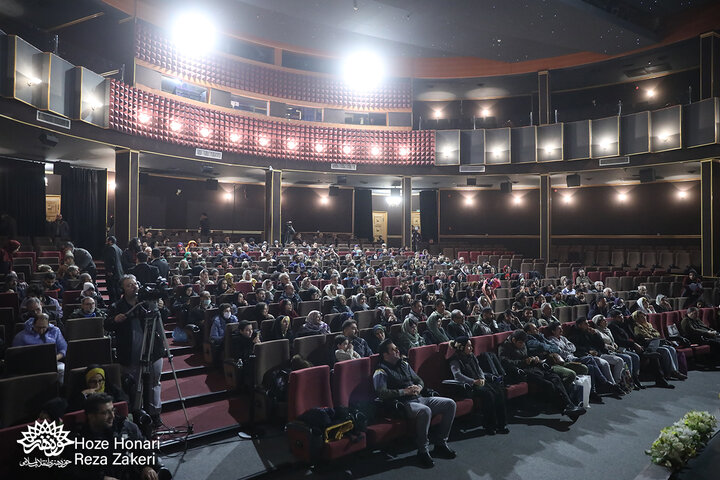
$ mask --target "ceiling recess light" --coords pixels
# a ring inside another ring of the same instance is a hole
[[[549,155],[553,153],[554,148],[551,146],[545,146],[544,150],[547,155]]]
[[[492,153],[495,158],[498,158],[502,152],[502,149],[499,147],[494,147],[496,148],[492,149]]]
[[[648,89],[646,92],[646,96],[649,98],[654,98],[656,94],[656,93],[654,89]]]
[[[409,153],[409,149],[406,147],[400,147],[399,152],[400,155],[403,156],[407,156]]]
[[[483,108],[481,111],[481,117],[484,118],[489,117],[491,113],[489,109],[487,108]]]
[[[107,183],[107,186],[108,190],[113,191],[116,189],[116,182],[111,180],[110,179]]]
[[[328,205],[329,203],[329,197],[327,196],[321,196],[320,199],[320,203],[324,205]]]
[[[628,197],[627,194],[623,193],[619,193],[617,197],[620,202],[624,202],[626,201]]]
[[[606,138],[604,139],[602,139],[599,144],[600,146],[603,150],[607,150],[610,146],[612,142],[611,141],[610,139]]]
[[[182,129],[182,125],[180,122],[176,121],[172,121],[170,125],[170,127],[173,132],[177,132],[181,130]]]
[[[345,83],[355,90],[369,90],[378,86],[384,78],[385,74],[385,67],[383,59],[375,53],[368,51],[360,51],[351,54],[343,60],[342,71]]]
[[[147,124],[150,120],[151,119],[150,115],[144,112],[140,112],[138,116],[138,121],[143,124]]]
[[[563,199],[564,203],[568,204],[572,202],[572,196],[570,195],[563,195]]]
[[[287,148],[291,150],[295,150],[297,147],[297,143],[296,141],[291,139],[292,140],[288,140],[287,144]]]
[[[464,201],[464,202],[466,206],[470,206],[474,204],[474,199],[471,197],[466,197]]]
[[[439,119],[442,117],[442,110],[438,110],[440,109],[434,111],[434,118]]]
[[[667,142],[669,139],[670,138],[670,134],[667,132],[663,132],[658,135],[658,139],[663,142]]]
[[[230,136],[230,140],[234,143],[238,142],[240,138],[240,136],[236,133],[232,133]]]
[[[324,146],[322,144],[318,143],[317,145],[316,143],[314,148],[317,153],[321,153],[324,149]]]
[[[380,148],[376,146],[372,146],[374,147],[371,147],[371,154],[374,156],[376,156],[380,154]]]
[[[522,201],[521,197],[517,196],[516,195],[513,199],[513,203],[516,205],[518,205],[522,203]]]
[[[347,145],[346,145],[344,146],[343,146],[342,150],[344,154],[348,155],[352,153],[353,149],[351,146]]]
[[[683,199],[687,198],[687,192],[685,191],[679,191],[678,193],[678,197],[681,199]]]
[[[225,199],[229,201],[232,200],[232,193],[228,192],[227,191],[224,195]]]
[[[214,49],[216,38],[216,29],[211,19],[203,13],[198,11],[189,11],[183,13],[175,19],[172,29],[172,37],[177,53],[188,56],[195,57],[208,54]]]
[[[262,137],[259,138],[258,143],[261,145],[259,146],[265,147],[269,145],[270,141],[267,137],[262,136]]]
[[[202,127],[200,130],[200,132],[201,136],[207,138],[210,134],[210,130],[206,127]]]
[[[33,76],[30,76],[27,81],[27,85],[31,87],[39,84],[42,83],[41,79],[37,77]]]

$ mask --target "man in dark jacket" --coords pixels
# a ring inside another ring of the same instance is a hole
[[[373,353],[366,340],[358,336],[358,330],[356,321],[348,318],[342,325],[342,334],[349,339],[353,347],[353,350],[362,357],[370,357]]]
[[[152,257],[152,262],[151,260],[150,265],[156,267],[159,272],[159,276],[167,280],[169,275],[170,267],[167,261],[163,256],[159,248],[153,248],[151,253]]]
[[[549,368],[544,368],[540,359],[536,356],[529,356],[526,345],[528,337],[524,330],[516,330],[500,345],[498,354],[504,368],[508,372],[523,371],[527,382],[538,386],[548,397],[555,398],[563,408],[563,414],[575,420],[586,412],[584,408],[575,404],[570,398],[561,378]]]
[[[146,252],[139,252],[137,255],[137,259],[138,263],[132,268],[131,272],[143,286],[149,283],[155,283],[160,274],[158,268],[148,264],[147,262],[148,258]]]
[[[710,345],[711,349],[712,355],[716,362],[720,356],[720,339],[717,331],[706,326],[700,318],[700,313],[697,307],[692,306],[688,308],[686,315],[682,320],[680,326],[680,333],[693,343]]]
[[[609,310],[607,304],[607,299],[602,295],[598,295],[594,301],[590,305],[589,310],[587,315],[587,319],[591,319],[597,315],[602,315],[607,318],[609,313]]]
[[[464,336],[469,337],[473,336],[473,335],[468,326],[464,315],[461,310],[456,309],[451,312],[451,320],[446,329],[447,336],[454,340],[459,337],[463,337]]]
[[[676,387],[666,381],[660,362],[660,354],[651,352],[646,352],[643,347],[635,341],[634,335],[631,327],[619,311],[615,310],[611,310],[609,319],[610,321],[608,326],[617,345],[628,350],[633,351],[638,354],[643,362],[642,368],[646,368],[649,373],[655,378],[655,386],[662,388],[674,389]],[[638,378],[636,384],[640,384]]]
[[[97,274],[96,266],[92,256],[88,250],[76,247],[71,242],[67,242],[64,248],[65,252],[72,252],[74,259],[75,265],[77,265],[81,272],[88,272],[95,281]]]
[[[106,244],[102,251],[101,255],[104,262],[105,268],[106,283],[110,300],[113,303],[119,299],[120,295],[119,279],[123,276],[122,255],[122,250],[116,245],[117,239],[113,236],[109,236],[106,241]]]
[[[415,419],[415,438],[418,448],[418,460],[423,468],[429,468],[435,465],[428,448],[429,444],[428,433],[432,416],[438,414],[442,417],[436,432],[435,446],[432,452],[432,456],[445,458],[456,458],[456,453],[446,444],[455,415],[456,405],[453,399],[438,396],[432,397],[421,396],[425,383],[400,356],[400,351],[391,340],[387,339],[380,344],[378,348],[381,359],[373,375],[373,384],[379,399],[386,403],[400,401],[408,419]]]
[[[160,379],[162,368],[162,358],[165,354],[163,338],[164,334],[161,322],[157,322],[155,332],[146,332],[145,314],[141,307],[137,308],[139,287],[136,278],[132,275],[124,275],[119,282],[123,291],[123,297],[110,307],[104,325],[107,331],[115,332],[118,362],[122,365],[123,372],[129,374],[136,382],[141,381],[141,357],[148,352],[142,352],[143,338],[146,333],[151,336],[152,346],[152,354],[149,359],[149,377],[145,384],[143,399],[135,398],[132,410],[138,409],[142,400],[145,409],[153,419],[154,423],[158,424],[161,404],[161,390]],[[145,349],[151,348],[149,343]]]

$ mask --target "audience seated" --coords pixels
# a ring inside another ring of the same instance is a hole
[[[55,345],[56,351],[58,378],[60,383],[63,384],[65,365],[62,361],[67,353],[67,343],[59,328],[49,322],[48,315],[41,312],[35,303],[36,309],[30,312],[33,316],[25,321],[23,330],[14,337],[12,345],[13,347],[51,343]]]

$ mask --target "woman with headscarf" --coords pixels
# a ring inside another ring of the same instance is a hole
[[[274,340],[287,339],[292,342],[293,338],[291,327],[291,319],[287,316],[282,315],[275,318],[272,326],[270,336],[267,340]]]
[[[335,297],[332,308],[331,313],[346,313],[349,317],[353,317],[353,312],[351,308],[347,304],[347,298],[343,295],[339,295]]]
[[[353,296],[352,299],[351,309],[353,312],[370,310],[370,308],[367,302],[366,297],[364,293],[360,293]]]
[[[425,341],[418,333],[418,328],[417,323],[409,318],[404,320],[401,328],[401,332],[399,336],[397,345],[402,355],[408,356],[410,348],[412,348],[425,345]]]
[[[267,303],[263,302],[259,302],[251,308],[245,310],[244,315],[244,319],[251,321],[257,321],[259,326],[264,320],[271,320],[275,318],[269,314],[269,308]]]
[[[508,433],[506,416],[505,395],[504,388],[495,383],[486,382],[484,373],[480,366],[477,358],[474,354],[472,343],[468,337],[462,335],[449,344],[456,351],[449,361],[450,368],[455,380],[469,387],[473,398],[478,398],[483,416],[484,430],[490,435],[497,433]]]
[[[376,294],[377,303],[377,307],[385,307],[393,309],[396,307],[392,302],[390,297],[386,290],[382,290]]]
[[[279,315],[288,315],[291,319],[295,318],[299,316],[295,310],[292,301],[286,298],[279,301]]]
[[[371,349],[374,353],[378,353],[378,348],[380,344],[386,339],[386,328],[382,325],[378,324],[373,327],[372,331],[372,335],[366,340]]]
[[[84,374],[84,380],[80,390],[74,392],[71,398],[70,407],[73,410],[77,410],[82,409],[87,396],[97,393],[105,393],[113,397],[113,402],[119,402],[128,401],[128,397],[122,389],[117,385],[107,382],[106,372],[101,366],[94,364],[88,366]]]
[[[322,319],[322,315],[318,310],[313,310],[307,315],[305,324],[301,327],[296,336],[296,338],[314,335],[326,334],[330,333],[330,328]]]
[[[449,338],[441,325],[441,322],[444,316],[436,311],[431,314],[426,323],[427,329],[423,334],[423,338],[426,344],[438,344],[449,341]],[[447,318],[450,318],[450,313],[446,309],[443,313],[447,313]]]
[[[646,297],[640,297],[637,301],[636,306],[636,310],[641,312],[647,315],[651,314],[656,313],[654,307],[650,305]]]

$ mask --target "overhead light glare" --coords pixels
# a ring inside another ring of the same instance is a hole
[[[209,128],[205,127],[203,127],[200,129],[200,133],[202,137],[207,138],[210,134],[211,133]]]
[[[350,145],[347,145],[343,146],[342,150],[344,154],[348,155],[352,153],[353,149]]]
[[[317,153],[321,153],[324,149],[324,145],[317,143],[314,148]]]
[[[385,76],[385,65],[383,59],[378,55],[370,51],[358,51],[347,56],[344,61],[342,67],[342,71],[345,83],[355,90],[370,90],[376,87],[381,83]]]
[[[215,45],[217,32],[213,22],[205,13],[198,11],[189,11],[183,13],[175,19],[172,29],[172,38],[176,49],[179,54],[193,57],[197,57],[209,54],[213,49]]]
[[[287,143],[287,148],[290,150],[295,150],[297,147],[298,145],[296,140],[290,139]]]
[[[269,145],[270,141],[267,137],[263,136],[261,136],[258,141],[258,144],[259,142],[260,146],[265,147]]]
[[[138,121],[143,124],[147,124],[151,119],[151,116],[145,112],[140,112],[138,115]]]
[[[406,147],[400,147],[399,152],[400,155],[403,156],[407,156],[409,153],[409,149]]]
[[[374,156],[376,156],[380,154],[380,148],[377,146],[372,146],[371,149],[371,154]]]
[[[170,125],[170,127],[173,132],[177,132],[181,130],[182,129],[182,125],[180,122],[176,121],[172,121]]]
[[[240,137],[237,133],[232,133],[230,136],[230,140],[234,143],[236,143],[239,141]]]

